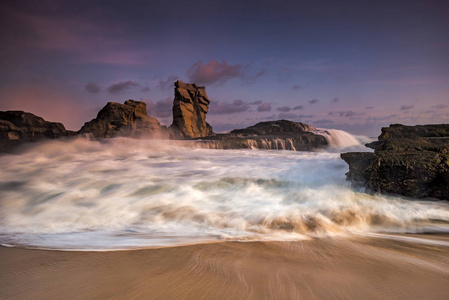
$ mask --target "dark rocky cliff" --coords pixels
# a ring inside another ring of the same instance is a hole
[[[0,111],[0,152],[8,152],[14,149],[18,146],[24,143],[38,141],[44,139],[53,139],[73,135],[74,133],[65,129],[64,125],[60,123],[47,121],[40,117],[30,113],[22,111]]]
[[[449,200],[449,124],[408,126],[395,124],[383,129],[377,141],[366,145],[375,149],[374,153],[344,153],[340,155],[349,165],[349,171],[347,177],[355,187],[365,187],[369,190],[376,192],[382,192],[396,194],[416,198],[432,198]]]

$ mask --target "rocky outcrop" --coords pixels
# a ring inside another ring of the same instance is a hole
[[[287,120],[278,120],[276,121],[259,122],[255,125],[242,129],[238,129],[231,131],[231,134],[242,135],[261,135],[284,134],[292,135],[297,134],[301,134],[315,130],[317,130],[313,126],[299,122],[295,122]]]
[[[146,108],[146,103],[139,101],[131,100],[127,100],[124,104],[109,102],[100,111],[95,119],[85,123],[83,127],[79,130],[78,134],[91,134],[96,138],[108,138],[122,136],[137,138],[142,138],[151,137],[160,133],[161,126],[158,120],[148,116]]]
[[[394,124],[387,128],[382,128],[382,132],[377,141],[366,145],[375,149],[374,153],[344,153],[340,156],[349,164],[349,171],[346,178],[356,187],[365,187],[370,191],[396,194],[416,198],[432,198],[449,200],[449,124],[408,126]]]
[[[429,139],[432,138],[436,138],[449,137],[449,124],[438,124],[426,125],[406,126],[399,124],[393,124],[388,127],[382,128],[381,135],[377,138],[381,142],[393,139],[405,139],[407,138],[412,139],[425,138]]]
[[[73,135],[73,132],[66,130],[63,124],[55,122],[49,122],[40,117],[33,114],[22,111],[0,111],[0,152],[10,152],[18,146],[26,142],[31,142],[46,139],[53,139]]]
[[[281,150],[306,151],[313,151],[328,146],[326,139],[323,135],[312,132],[315,128],[306,124],[285,120],[279,120],[277,121],[261,122],[247,128],[234,130],[229,134],[221,134],[211,137],[205,138],[197,142],[197,146],[206,148],[221,149],[252,149]]]
[[[187,84],[181,81],[175,81],[175,95],[173,105],[173,122],[170,127],[173,137],[178,138],[192,138],[205,137],[214,135],[212,128],[206,121],[206,114],[207,114],[210,101],[206,93],[205,86],[201,87],[194,84]]]

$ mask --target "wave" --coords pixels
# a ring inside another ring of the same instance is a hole
[[[345,180],[346,165],[339,157],[339,153],[321,152],[226,150],[222,151],[181,147],[184,142],[116,138],[101,142],[82,139],[46,142],[19,154],[0,156],[0,244],[62,249],[117,249],[176,244],[213,240],[291,240],[323,235],[343,235],[355,233],[446,231],[449,223],[449,205],[444,202],[411,201],[403,198],[361,193],[351,190]]]
[[[331,150],[342,151],[340,152],[349,151],[372,151],[364,146],[367,143],[371,141],[371,139],[367,137],[363,136],[356,136],[349,133],[345,131],[336,129],[320,129],[322,128],[313,131],[317,134],[323,135],[328,143]]]

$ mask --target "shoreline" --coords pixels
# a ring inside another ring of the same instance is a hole
[[[41,250],[0,247],[0,299],[56,298],[61,299],[271,299],[399,299],[446,299],[449,295],[449,247],[444,245],[417,243],[408,241],[379,238],[353,237],[344,239],[322,238],[291,242],[240,242],[220,241],[203,244],[118,251],[71,251]],[[447,235],[433,237],[426,234],[425,240],[447,240]]]

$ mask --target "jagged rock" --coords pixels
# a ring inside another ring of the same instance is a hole
[[[341,157],[349,166],[349,172],[345,175],[347,176],[347,180],[351,181],[354,187],[365,187],[370,178],[371,167],[373,163],[376,159],[375,153],[367,152],[349,152],[347,153],[342,153]]]
[[[312,132],[315,128],[307,124],[285,120],[278,120],[276,121],[261,122],[247,128],[234,130],[229,134],[219,134],[215,136],[205,138],[198,142],[197,145],[205,148],[224,149],[242,149],[251,148],[273,150],[313,151],[328,146],[326,138],[322,135]]]
[[[49,122],[40,117],[33,114],[22,111],[0,111],[0,152],[8,152],[25,142],[31,142],[44,139],[46,138],[51,139],[63,137],[70,135],[74,133],[66,130],[63,124],[55,122]]]
[[[383,192],[397,194],[415,198],[432,198],[449,200],[449,124],[408,126],[394,124],[387,128],[382,128],[382,134],[378,137],[379,141],[367,145],[376,149],[373,153],[344,153],[340,156],[349,164],[349,171],[346,178],[351,181],[354,186],[364,186],[369,190],[376,192]]]
[[[127,100],[124,104],[109,102],[100,111],[95,119],[85,123],[83,127],[79,130],[78,134],[91,134],[96,138],[108,138],[120,136],[139,138],[151,137],[160,133],[161,126],[157,119],[149,117],[146,110],[146,103],[139,101],[131,100]]]
[[[179,80],[175,82],[175,95],[173,105],[173,122],[170,128],[175,138],[192,138],[205,137],[214,135],[212,128],[206,121],[206,115],[208,111],[208,107],[210,102],[206,93],[205,87],[201,87],[194,84],[187,84]]]

